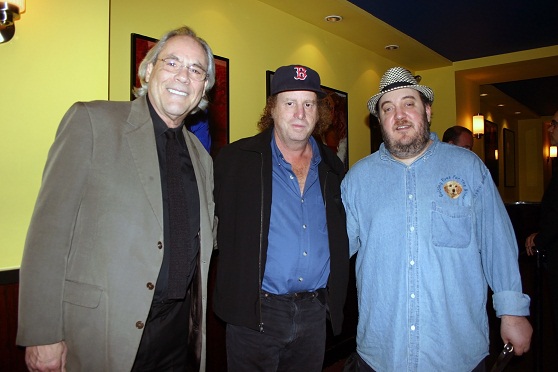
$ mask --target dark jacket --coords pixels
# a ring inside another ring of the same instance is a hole
[[[267,255],[272,195],[272,161],[271,144],[272,128],[253,137],[242,139],[222,149],[215,161],[215,185],[214,194],[216,205],[216,215],[219,219],[217,237],[219,253],[214,302],[214,312],[227,323],[262,331],[260,307],[260,294]],[[341,198],[340,185],[345,172],[342,162],[332,151],[322,144],[318,144],[322,160],[318,166],[320,183],[326,209],[330,254],[330,275],[327,288],[328,312],[334,334],[341,333],[349,272],[349,253],[346,229],[346,217]]]

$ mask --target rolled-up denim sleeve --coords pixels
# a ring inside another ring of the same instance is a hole
[[[527,295],[519,292],[509,291],[504,291],[493,294],[493,305],[496,312],[496,316],[500,317],[504,315],[525,316],[529,316],[530,297]]]
[[[512,224],[497,189],[491,179],[488,170],[483,168],[483,174],[484,178],[481,186],[477,193],[477,200],[475,209],[477,229],[480,234],[478,238],[481,244],[480,250],[482,258],[484,275],[493,292],[493,306],[498,318],[503,315],[524,316],[529,315],[530,297],[523,293],[518,261],[518,247]]]

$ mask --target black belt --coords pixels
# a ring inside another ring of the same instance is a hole
[[[270,297],[281,298],[293,301],[318,298],[324,305],[325,301],[326,288],[322,288],[315,291],[307,291],[294,293],[284,294],[279,295],[270,293],[262,290],[261,292],[264,297]]]

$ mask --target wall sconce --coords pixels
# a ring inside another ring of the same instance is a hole
[[[476,114],[478,115],[473,116],[473,135],[478,139],[480,139],[484,134],[484,116],[480,114]]]
[[[550,158],[556,158],[558,155],[558,151],[557,146],[550,146],[549,149],[549,157],[547,159],[547,163],[549,162]]]
[[[20,19],[20,14],[25,12],[25,0],[10,0],[6,1],[0,1],[0,44],[11,40],[15,33],[15,21]]]
[[[499,157],[498,153],[498,149],[495,149],[494,152],[495,160],[498,160],[498,155]]]

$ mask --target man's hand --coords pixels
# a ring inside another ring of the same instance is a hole
[[[46,372],[57,372],[59,371],[64,372],[65,368],[67,349],[65,342],[63,341],[55,344],[32,346],[27,347],[25,353],[25,360],[29,371]]]
[[[529,350],[530,346],[531,338],[533,331],[532,327],[527,318],[520,316],[503,315],[501,318],[501,336],[504,344],[509,343],[513,344],[515,355],[521,355]]]
[[[531,235],[526,238],[525,246],[527,254],[527,255],[531,256],[535,254],[535,245],[534,240],[538,233],[537,231],[536,233],[532,233]]]

